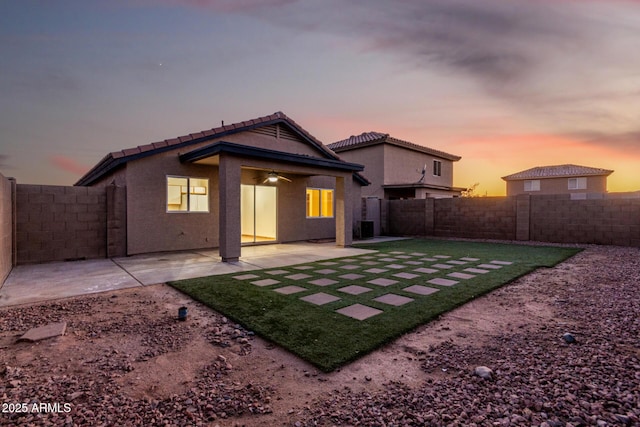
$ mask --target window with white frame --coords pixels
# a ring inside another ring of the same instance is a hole
[[[524,183],[524,191],[540,191],[540,180],[525,180]]]
[[[206,178],[180,177],[174,176],[167,176],[167,212],[209,212],[209,180]]]
[[[442,162],[438,160],[433,160],[433,175],[436,176],[441,176]]]
[[[306,218],[313,218],[334,217],[334,190],[330,189],[308,188],[306,190]]]
[[[576,178],[569,178],[568,181],[568,189],[571,190],[577,190],[586,189],[587,187],[587,178],[585,177],[580,177]]]

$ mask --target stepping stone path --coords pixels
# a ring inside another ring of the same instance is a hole
[[[384,315],[386,305],[389,310],[396,310],[419,299],[428,298],[446,288],[458,286],[474,286],[474,281],[514,263],[506,260],[487,260],[468,256],[457,258],[444,254],[428,254],[416,252],[408,253],[400,251],[380,253],[261,271],[257,271],[232,277],[240,282],[248,283],[285,296],[318,306],[322,306],[338,301],[343,307],[336,309],[334,305],[324,309],[361,321],[377,316]],[[319,293],[321,287],[324,291]]]

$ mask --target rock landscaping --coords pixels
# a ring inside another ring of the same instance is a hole
[[[0,425],[69,426],[77,425],[276,426],[447,426],[640,426],[640,249],[593,246],[553,268],[541,269],[418,328],[373,353],[328,375],[163,284],[0,310]],[[66,335],[35,342],[17,341],[28,329],[66,321]],[[190,311],[186,321],[177,321],[178,309],[186,305]]]

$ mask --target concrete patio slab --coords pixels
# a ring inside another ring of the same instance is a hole
[[[322,305],[340,300],[340,298],[332,295],[320,292],[322,293],[317,293],[299,298],[302,300],[311,303],[315,305]]]
[[[425,296],[432,294],[439,291],[439,289],[429,287],[420,285],[413,285],[411,286],[403,289],[403,291]]]
[[[439,278],[435,278],[428,281],[428,283],[429,283],[442,286],[452,286],[458,283],[458,281],[451,280],[449,279]]]
[[[250,282],[252,284],[261,287],[268,286],[280,283],[280,281],[273,279],[263,279],[261,280]]]
[[[384,312],[380,310],[360,304],[355,304],[335,311],[346,316],[353,318],[357,320],[364,320]]]
[[[366,287],[355,285],[352,285],[341,288],[339,288],[338,291],[353,295],[358,295],[363,293],[370,292],[372,289]]]
[[[275,289],[273,290],[276,292],[286,295],[288,295],[301,292],[306,290],[308,289],[299,286],[295,286],[291,285],[292,286],[286,286],[281,288]]]
[[[401,306],[413,301],[415,299],[394,294],[386,294],[381,296],[374,299],[374,301],[380,302],[386,304],[396,306]]]
[[[446,275],[449,277],[451,277],[461,279],[470,279],[476,277],[475,275],[459,272],[453,272],[455,273],[450,273]]]
[[[320,278],[322,279],[318,279],[307,282],[309,283],[318,286],[325,287],[323,286],[328,286],[333,284],[338,283],[338,281],[326,278]]]
[[[366,282],[372,284],[385,287],[388,286],[398,283],[399,282],[394,280],[383,278],[379,278],[371,280]]]

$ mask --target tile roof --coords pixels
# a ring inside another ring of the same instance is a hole
[[[323,153],[329,158],[337,160],[342,160],[337,154],[328,148],[294,121],[282,112],[279,111],[270,115],[246,121],[240,122],[182,136],[109,153],[96,165],[77,181],[76,185],[90,185],[120,166],[131,160],[178,148],[240,132],[278,123],[284,123],[304,139]]]
[[[570,164],[562,164],[564,165],[544,166],[536,167],[502,177],[504,181],[544,178],[569,177],[596,176],[607,176],[614,172],[613,170],[589,167]]]
[[[353,135],[346,139],[329,144],[327,147],[338,153],[344,151],[355,149],[361,147],[385,143],[398,146],[438,157],[454,161],[459,161],[461,157],[438,150],[395,138],[386,133],[375,132],[365,132],[359,135]]]

